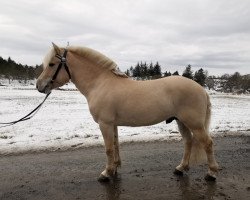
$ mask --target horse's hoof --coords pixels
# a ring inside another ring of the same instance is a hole
[[[216,181],[216,177],[212,176],[208,174],[205,176],[205,180],[208,181],[212,182]]]
[[[109,182],[110,180],[110,178],[105,176],[101,174],[98,179],[98,181],[103,183],[104,182]]]
[[[181,176],[183,176],[183,172],[179,170],[175,169],[173,173],[176,175]]]

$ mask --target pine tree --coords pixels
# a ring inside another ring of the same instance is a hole
[[[165,77],[171,76],[171,72],[169,71],[168,73],[167,70],[164,74],[164,78]]]
[[[130,76],[130,70],[128,68],[125,72],[126,75],[129,76]]]
[[[185,78],[193,79],[193,73],[191,69],[191,65],[189,64],[183,72],[182,76],[187,77]]]
[[[148,78],[148,66],[146,62],[144,63],[141,62],[140,68],[141,74],[141,76],[144,80],[147,76]]]
[[[6,78],[9,79],[9,82],[14,79],[23,80],[25,80],[34,79],[36,74],[35,75],[35,70],[33,67],[25,65],[19,64],[18,64],[13,60],[9,56],[7,60],[6,60],[1,57],[0,58],[0,75],[1,75]]]
[[[152,61],[149,65],[149,76],[152,77],[154,76],[154,69]]]
[[[138,62],[133,71],[133,77],[138,77],[136,78],[141,77],[140,66],[140,65]]]
[[[153,68],[154,74],[154,78],[160,78],[162,76],[161,67],[157,61],[155,65],[154,66],[154,70]]]
[[[195,72],[194,79],[194,80],[202,86],[204,87],[205,85],[206,78],[207,78],[205,73],[203,69],[202,68],[200,69],[199,70]]]
[[[171,75],[179,75],[179,73],[180,72],[176,71]]]

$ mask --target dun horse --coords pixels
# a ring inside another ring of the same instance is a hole
[[[75,84],[78,89],[87,99],[90,111],[96,123],[98,123],[103,136],[106,150],[107,162],[105,170],[100,174],[99,181],[107,181],[117,172],[117,168],[121,165],[121,161],[119,153],[118,126],[146,126],[155,124],[166,120],[167,123],[176,120],[181,134],[184,141],[184,154],[181,162],[175,169],[174,174],[182,175],[184,170],[188,170],[191,162],[193,158],[200,159],[204,154],[208,164],[208,172],[205,178],[207,180],[215,180],[218,167],[214,157],[213,141],[209,134],[209,126],[211,111],[211,106],[208,94],[200,85],[189,79],[179,76],[173,76],[156,80],[144,81],[133,81],[117,69],[117,65],[110,59],[96,51],[85,47],[69,47],[66,49],[60,48],[53,43],[53,48],[49,51],[44,60],[43,65],[44,70],[37,81],[37,88],[39,92],[48,93],[53,89],[62,86],[70,80]]]

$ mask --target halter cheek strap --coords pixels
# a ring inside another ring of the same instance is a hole
[[[56,71],[52,78],[51,83],[53,83],[57,77],[58,74],[61,68],[64,67],[69,77],[69,79],[71,79],[71,75],[69,71],[69,69],[66,63],[67,48],[66,50],[65,48],[65,52],[64,50],[63,56],[62,56],[58,54],[56,54],[55,58],[56,56],[59,60],[60,58],[60,62]]]

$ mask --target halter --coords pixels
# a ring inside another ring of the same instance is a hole
[[[51,80],[51,83],[53,83],[57,77],[58,74],[61,68],[64,67],[69,77],[69,79],[71,79],[71,75],[70,74],[69,69],[66,63],[66,56],[68,51],[66,50],[68,49],[65,49],[62,57],[60,54],[56,54],[55,57],[56,57],[61,60],[60,61],[60,62],[56,71]]]

